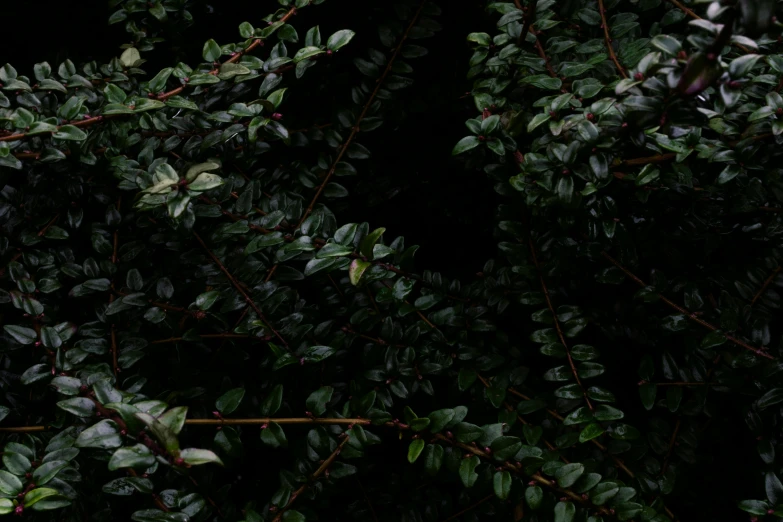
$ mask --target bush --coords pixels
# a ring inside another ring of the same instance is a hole
[[[471,17],[466,68],[475,114],[459,132],[451,120],[428,127],[405,117],[428,113],[414,67],[441,28],[437,3],[418,0],[338,8],[319,0],[280,0],[277,12],[239,26],[241,42],[204,42],[200,64],[173,62],[146,72],[142,66],[168,38],[183,45],[182,28],[199,25],[203,2],[113,0],[110,23],[124,25],[131,41],[108,63],[36,63],[31,77],[7,64],[0,71],[0,321],[3,325],[0,424],[5,443],[0,474],[0,513],[42,520],[233,521],[376,520],[654,521],[739,519],[741,509],[756,519],[783,518],[783,487],[778,474],[783,376],[780,310],[782,222],[783,64],[775,0],[683,4],[679,0],[488,2],[483,18]],[[414,233],[442,246],[443,272],[414,268],[415,247],[387,237],[385,228],[343,219],[385,201],[408,217]],[[446,161],[427,133],[448,141],[474,181],[414,168],[415,151]],[[433,180],[445,196],[411,212],[394,195]],[[480,216],[492,216],[497,255],[481,250]],[[468,216],[452,235],[431,223],[438,213]],[[371,149],[407,168],[376,176]],[[429,87],[431,101],[455,90],[445,77]],[[331,11],[338,26],[322,33],[318,19]],[[488,260],[474,277],[465,265],[475,255]],[[418,141],[398,131],[401,124],[419,128]],[[477,185],[493,189],[498,205]]]

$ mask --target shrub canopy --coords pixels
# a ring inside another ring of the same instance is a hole
[[[506,520],[533,522],[665,521],[783,517],[783,491],[778,454],[783,397],[781,297],[783,66],[775,0],[716,2],[590,0],[487,2],[462,48],[446,47],[448,59],[461,52],[470,91],[460,103],[474,112],[432,127],[485,192],[457,184],[432,208],[491,219],[496,252],[478,252],[487,261],[475,276],[456,269],[482,242],[469,226],[452,234],[440,267],[415,268],[413,246],[366,221],[348,222],[343,216],[433,179],[416,167],[414,153],[430,146],[398,139],[416,100],[418,68],[442,33],[438,2],[413,0],[354,6],[347,17],[338,2],[283,0],[269,16],[243,21],[235,43],[206,40],[200,53],[149,71],[144,61],[191,24],[202,2],[113,0],[110,23],[126,29],[129,40],[108,63],[36,63],[31,72],[7,64],[0,68],[0,430],[4,444],[0,474],[0,512],[37,520],[101,521]],[[405,171],[377,177],[371,146],[383,149],[386,139],[407,145],[384,154],[400,157]],[[415,209],[401,207],[420,237],[443,234]],[[433,93],[453,92],[446,77]]]

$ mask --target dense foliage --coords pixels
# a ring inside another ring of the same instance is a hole
[[[0,473],[0,512],[37,520],[100,521],[507,520],[539,522],[649,521],[783,518],[779,450],[783,403],[783,334],[780,323],[783,242],[783,96],[783,58],[775,0],[682,3],[677,0],[593,0],[488,2],[468,38],[464,67],[475,117],[434,126],[453,146],[452,155],[503,202],[485,206],[486,194],[457,183],[435,209],[493,218],[497,252],[478,252],[487,262],[475,277],[451,277],[479,240],[461,229],[442,256],[450,266],[415,268],[416,247],[367,222],[345,222],[352,208],[389,199],[431,175],[415,167],[428,142],[393,151],[404,171],[377,177],[372,155],[394,140],[423,88],[418,67],[445,29],[437,1],[360,2],[344,17],[338,1],[280,0],[276,12],[240,23],[237,43],[204,42],[199,63],[175,60],[151,71],[143,67],[165,41],[178,41],[204,10],[202,0],[112,0],[110,23],[126,29],[128,41],[108,63],[37,62],[30,72],[6,63],[0,70],[0,428],[4,445]],[[413,209],[400,207],[421,234],[441,234]]]

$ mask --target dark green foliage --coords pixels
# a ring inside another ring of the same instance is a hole
[[[783,187],[780,178],[783,67],[774,0],[698,5],[658,1],[489,2],[466,41],[472,52],[465,67],[477,116],[465,122],[469,134],[446,126],[455,157],[493,186],[502,204],[477,210],[493,219],[498,251],[469,282],[413,267],[418,246],[388,236],[385,223],[345,222],[353,204],[388,200],[426,172],[375,181],[369,173],[373,155],[402,120],[417,88],[417,65],[441,30],[439,2],[408,0],[362,7],[355,27],[301,26],[295,16],[338,9],[324,1],[282,0],[276,13],[239,24],[240,42],[200,42],[201,63],[174,61],[147,71],[145,62],[176,26],[185,31],[201,1],[113,2],[110,22],[124,25],[132,40],[110,63],[37,63],[32,71],[0,67],[0,357],[2,361],[0,513],[44,520],[235,521],[367,520],[663,521],[743,516],[783,518],[783,489],[776,460],[783,392],[780,308]],[[459,248],[474,249],[475,238],[457,236]],[[462,261],[460,249],[449,244],[452,265]]]

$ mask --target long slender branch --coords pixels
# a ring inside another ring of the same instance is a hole
[[[121,115],[101,115],[88,118],[80,121],[67,123],[67,125],[72,125],[78,127],[88,127],[105,121],[109,119]],[[257,47],[263,44],[263,40],[259,38],[254,41],[244,50],[239,52],[221,64],[222,65],[237,62],[241,57]],[[179,94],[184,90],[185,86],[181,86],[155,97],[159,100],[165,100],[172,96]],[[21,140],[27,138],[29,134],[23,133],[19,133],[0,137],[0,142]],[[278,22],[285,22],[292,16],[296,14],[297,9],[294,7],[289,10]],[[217,75],[220,70],[220,66],[207,73],[211,75]],[[62,126],[57,126],[58,131]]]
[[[718,331],[718,328],[677,304],[667,298],[661,294],[657,293],[659,299],[682,314],[690,320],[712,331]],[[772,360],[776,360],[776,358],[760,349],[756,348],[741,340],[729,334],[723,333],[726,339],[741,347],[754,353],[759,356]],[[602,256],[619,269],[628,277],[642,287],[647,287],[646,283],[612,257],[607,252],[602,251]]]
[[[303,215],[297,227],[299,228],[312,211],[315,205],[334,173],[338,164],[358,132],[360,124],[371,106],[385,79],[389,73],[407,38],[410,31],[418,20],[426,1],[427,0],[423,0],[420,5],[402,36],[381,76],[377,79],[375,88],[369,97],[354,125],[349,136],[341,147],[327,174],[318,189]]]
[[[305,490],[309,485],[309,483],[318,479],[322,475],[323,475],[336,459],[345,445],[348,441],[350,436],[344,432],[344,438],[338,446],[327,459],[326,458],[316,471],[311,475],[308,483],[304,484],[293,493],[292,493],[286,506],[279,510],[272,522],[280,522],[284,513],[292,506],[295,501]]]
[[[266,318],[257,305],[245,291],[239,283],[212,251],[207,246],[200,236],[194,231],[193,235],[205,250],[213,261],[226,276],[235,288],[244,298],[247,304],[255,311],[258,316],[281,342],[284,346],[288,347],[288,344],[285,340],[276,330]]]
[[[235,54],[220,65],[235,63],[241,59],[246,54],[258,47],[263,45],[263,39],[257,38],[245,49]],[[184,85],[172,90],[161,94],[156,97],[160,100],[165,100],[184,91],[186,86]],[[284,23],[288,21],[291,17],[295,15],[297,11],[297,7],[292,7],[277,21]],[[208,72],[211,75],[217,75],[220,70],[220,66]]]
[[[206,339],[258,339],[260,338],[245,334],[241,334],[222,333],[218,334],[200,334],[199,337]],[[164,344],[178,342],[183,341],[183,337],[169,337],[171,338],[161,339],[150,341],[150,344]]]
[[[266,424],[273,423],[284,425],[352,425],[356,424],[363,425],[372,425],[372,420],[361,418],[312,418],[308,417],[296,418],[279,418],[267,417],[265,418],[244,418],[194,419],[186,419],[184,424],[194,426],[214,426],[237,425],[257,425],[262,426]],[[44,432],[54,430],[53,426],[43,425],[28,426],[0,427],[0,432],[23,433]],[[399,424],[388,422],[382,426],[391,427],[399,427]]]
[[[548,307],[550,311],[558,337],[566,352],[567,359],[574,378],[582,393],[588,407],[591,411],[595,410],[580,379],[571,354],[570,350],[566,341],[559,322],[548,291],[537,256],[534,242],[532,237],[528,237],[528,243],[532,259],[539,277],[540,284]]]
[[[463,509],[457,513],[443,520],[442,522],[448,522],[455,519],[472,510],[478,507],[494,497],[494,493],[486,496],[480,500],[469,506]]]
[[[762,286],[753,298],[750,305],[754,305],[764,292],[769,286],[777,275],[781,270],[781,266],[777,266],[770,275],[765,281]]]
[[[628,78],[628,75],[620,63],[618,58],[615,53],[613,48],[609,30],[609,25],[606,18],[606,12],[603,0],[598,0],[599,12],[601,17],[602,27],[604,34],[604,38],[607,50],[611,59],[615,65],[618,71],[623,78]]]

